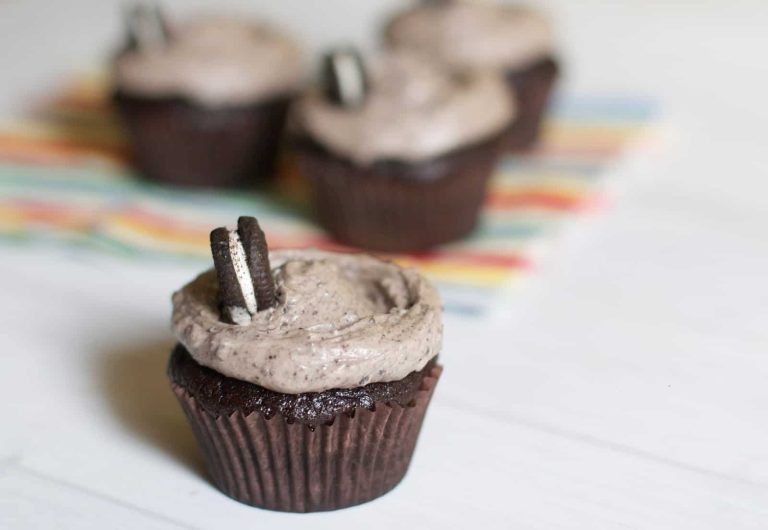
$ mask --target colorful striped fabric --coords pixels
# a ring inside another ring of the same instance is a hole
[[[265,228],[271,247],[313,246],[323,248],[338,248],[313,224],[303,201],[300,182],[286,159],[280,189],[269,194],[198,191],[160,187],[140,179],[129,167],[128,148],[107,102],[105,84],[99,77],[85,77],[43,104],[22,121],[0,125],[0,234],[13,241],[56,241],[89,246],[132,258],[186,258],[209,262],[208,233],[211,227],[231,222],[240,214],[255,214]],[[651,130],[655,115],[653,102],[639,98],[593,97],[562,97],[551,111],[541,146],[532,154],[503,159],[494,177],[479,225],[470,239],[429,252],[390,257],[399,262],[418,267],[441,287],[447,308],[470,313],[482,313],[535,267],[542,250],[569,217],[604,204],[601,184],[607,166],[641,133]]]

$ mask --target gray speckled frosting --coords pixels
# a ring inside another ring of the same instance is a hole
[[[301,51],[289,37],[266,25],[252,20],[229,17],[201,17],[173,27],[169,44],[148,49],[129,50],[117,57],[114,66],[114,83],[120,89],[132,94],[154,97],[180,96],[210,107],[245,104],[297,91],[303,77]]]
[[[214,270],[206,271],[173,295],[173,331],[197,362],[228,376],[257,384],[271,390],[286,393],[317,392],[335,388],[351,388],[374,382],[386,382],[398,380],[421,368],[440,351],[442,339],[441,304],[436,290],[417,272],[367,255],[334,253],[315,250],[283,250],[270,253],[279,301],[274,307],[256,314],[250,325],[238,326],[220,322],[217,304],[217,282]]]
[[[440,67],[422,57],[409,53],[387,53],[376,57],[369,62],[370,90],[364,103],[360,107],[347,108],[331,103],[320,91],[311,91],[302,98],[296,111],[300,126],[313,138],[332,150],[363,165],[386,159],[414,162],[428,159],[493,137],[509,125],[515,114],[515,105],[501,76],[491,72],[466,72],[460,75]]]
[[[511,5],[489,0],[453,0],[442,2],[425,2],[395,17],[388,25],[385,31],[387,42],[392,46],[422,53],[453,67],[464,68],[485,68],[505,70],[514,70],[526,67],[532,63],[553,54],[554,46],[553,28],[548,17],[539,11],[517,5]]]

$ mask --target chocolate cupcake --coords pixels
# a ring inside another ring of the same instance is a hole
[[[457,73],[442,69],[414,54],[394,53],[378,56],[364,69],[360,59],[343,61],[344,52],[331,54],[326,62],[339,64],[329,69],[322,87],[306,94],[297,105],[297,122],[301,131],[298,149],[302,170],[307,179],[319,222],[341,243],[369,249],[387,251],[412,251],[425,249],[463,237],[473,229],[485,196],[487,182],[500,152],[499,144],[514,116],[514,107],[501,76],[487,72]]]
[[[521,150],[531,147],[538,138],[541,120],[558,74],[558,64],[555,54],[553,31],[550,20],[542,13],[522,6],[466,0],[446,0],[437,2],[424,2],[396,16],[385,28],[385,40],[392,47],[419,52],[457,69],[478,68],[499,71],[505,76],[511,93],[518,103],[518,115],[506,139],[506,147],[511,150]]]
[[[174,389],[201,447],[213,482],[227,495],[246,504],[281,511],[306,512],[339,509],[372,500],[393,488],[405,475],[425,413],[441,369],[435,360],[442,343],[441,305],[435,289],[416,272],[369,256],[305,250],[266,251],[263,235],[254,218],[241,218],[235,231],[223,228],[212,231],[211,239],[216,269],[204,273],[173,295],[173,329],[179,341],[171,356],[168,372]]]
[[[272,175],[289,104],[302,81],[301,54],[296,44],[287,36],[260,22],[239,18],[211,17],[194,19],[167,29],[158,11],[145,8],[137,8],[127,13],[129,33],[128,45],[115,57],[113,68],[114,100],[124,120],[134,151],[137,168],[150,179],[178,185],[221,187],[246,186]]]

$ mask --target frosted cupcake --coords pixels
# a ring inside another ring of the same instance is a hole
[[[529,8],[492,1],[468,0],[445,0],[441,1],[425,1],[393,18],[385,30],[385,40],[391,47],[419,52],[457,69],[478,68],[497,71],[505,76],[511,92],[518,102],[518,116],[506,140],[507,148],[514,150],[530,147],[538,138],[540,123],[558,73],[553,29],[550,20],[542,13]]]
[[[308,180],[315,209],[320,223],[340,242],[368,249],[391,251],[421,250],[466,236],[474,227],[485,196],[486,185],[499,154],[499,144],[513,119],[515,111],[503,79],[492,72],[474,72],[460,75],[438,67],[415,54],[391,53],[375,57],[367,67],[359,56],[347,50],[333,52],[327,56],[324,83],[304,96],[297,105],[297,119],[301,136],[299,153],[303,172]]]
[[[442,341],[441,306],[436,290],[418,273],[369,256],[305,250],[267,251],[263,234],[254,218],[240,218],[236,229],[219,228],[210,234],[215,268],[199,276],[173,295],[173,329],[179,342],[171,356],[168,376],[202,449],[214,484],[229,496],[247,504],[280,511],[304,512],[339,509],[371,500],[390,490],[402,479],[408,467],[428,403],[441,370],[436,361]]]
[[[241,18],[211,17],[194,19],[168,28],[156,10],[138,8],[128,12],[129,43],[115,58],[113,68],[114,99],[125,121],[138,168],[150,179],[174,184],[200,186],[245,186],[267,177],[272,173],[289,104],[302,81],[301,52],[291,38],[260,22]]]

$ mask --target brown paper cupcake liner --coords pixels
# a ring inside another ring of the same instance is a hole
[[[259,411],[246,415],[239,412],[216,416],[202,408],[182,386],[173,382],[172,386],[203,452],[213,483],[227,495],[243,503],[267,509],[292,512],[307,512],[333,510],[364,503],[382,495],[397,485],[406,473],[427,408],[442,368],[436,365],[424,379],[414,399],[406,407],[396,403],[376,402],[374,410],[356,409],[352,415],[339,414],[330,425],[321,425],[314,428],[298,423],[289,423],[279,414],[267,419]]]
[[[498,136],[425,162],[413,163],[382,161],[362,166],[327,150],[311,139],[302,139],[298,145],[301,169],[309,185],[310,196],[318,221],[335,239],[344,244],[377,251],[417,251],[462,238],[474,229],[485,196],[487,183],[500,153],[500,137]]]
[[[137,168],[149,179],[174,185],[212,187],[243,187],[269,178],[273,173],[291,97],[284,96],[261,103],[220,108],[205,108],[178,98],[146,98],[118,92],[112,97],[124,121],[133,150]]]
[[[559,70],[557,62],[552,58],[546,58],[522,70],[509,71],[506,75],[506,80],[509,87],[517,101],[518,113],[506,137],[505,142],[506,149],[510,151],[523,151],[532,147],[539,139],[542,120],[548,105],[554,84],[558,76]]]

